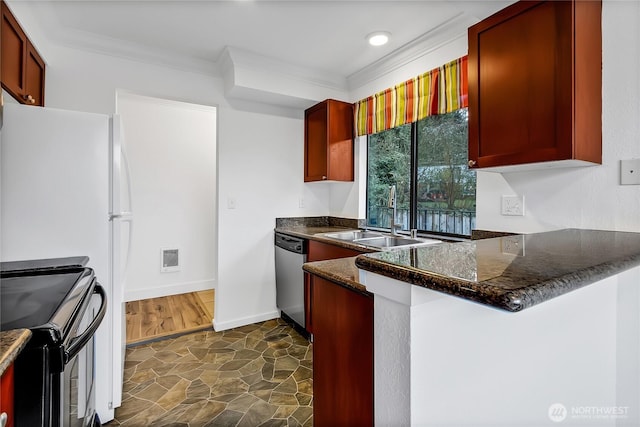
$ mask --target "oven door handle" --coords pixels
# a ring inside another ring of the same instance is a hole
[[[96,283],[93,293],[95,294],[99,294],[101,298],[101,303],[100,308],[96,316],[83,334],[73,339],[68,347],[64,352],[64,364],[66,364],[77,355],[80,351],[93,336],[100,325],[105,315],[107,306],[107,299],[106,294],[103,288],[100,284]]]

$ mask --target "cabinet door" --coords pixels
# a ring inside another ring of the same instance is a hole
[[[3,1],[1,5],[2,18],[1,25],[1,65],[2,87],[14,98],[22,104],[44,106],[45,63],[30,42],[11,12]]]
[[[0,382],[0,413],[6,414],[7,420],[5,427],[14,427],[14,366],[12,363],[2,375]]]
[[[332,100],[328,100],[328,156],[328,173],[329,179],[339,181],[354,181],[354,156],[353,152],[354,148],[353,144],[354,114],[352,104]]]
[[[319,261],[357,256],[363,253],[358,251],[338,246],[315,241],[310,239],[308,242],[308,249],[307,262]],[[305,328],[308,333],[313,334],[313,319],[311,315],[312,307],[311,275],[305,272],[304,293],[305,317]]]
[[[1,7],[2,16],[1,45],[2,84],[3,88],[17,100],[21,100],[25,89],[24,72],[26,65],[27,40],[26,36],[9,10],[3,1]]]
[[[311,277],[313,329],[314,333],[313,352],[314,426],[346,427],[373,426],[373,404],[374,400],[373,377],[373,297],[363,295],[313,275]]]
[[[304,162],[304,182],[325,180],[342,181],[353,181],[354,177],[353,132],[353,105],[348,103],[335,100],[326,100],[305,111],[305,139]]]
[[[600,6],[598,1],[524,1],[513,4],[469,29],[469,159],[478,167],[501,166],[574,159],[599,163],[597,149],[583,147],[601,145],[600,114],[600,53]],[[581,119],[583,123],[581,129],[574,125]]]
[[[305,112],[305,181],[313,181],[328,180],[327,138],[327,103],[321,103]]]
[[[326,260],[351,257],[359,255],[363,253],[355,250],[311,240],[308,243],[308,249],[307,262],[310,262]]]
[[[44,106],[44,93],[45,71],[45,66],[44,62],[30,42],[27,43],[26,67],[25,90],[25,94],[23,98],[27,104],[40,106]]]

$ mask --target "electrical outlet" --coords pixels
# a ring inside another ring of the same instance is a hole
[[[230,209],[236,209],[236,199],[232,197],[229,197],[227,200],[227,208]]]
[[[501,252],[505,254],[520,256],[525,256],[525,241],[523,235],[517,235],[515,236],[508,236],[502,237],[500,241],[501,247]]]
[[[503,195],[501,203],[501,214],[507,216],[524,216],[524,196],[519,196]]]
[[[299,200],[299,208],[304,208],[305,206],[304,198],[302,197],[300,197]]]
[[[620,185],[640,185],[640,159],[631,159],[629,160],[621,160],[621,172]]]

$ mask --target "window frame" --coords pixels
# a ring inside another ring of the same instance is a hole
[[[449,238],[456,240],[463,239],[467,240],[471,238],[471,235],[451,233],[429,230],[418,229],[417,226],[418,217],[417,213],[418,209],[418,147],[418,121],[405,124],[411,126],[410,139],[410,191],[409,214],[409,230],[415,229],[421,234],[439,236]],[[370,167],[369,144],[370,138],[372,134],[368,134],[366,142],[366,187],[365,191],[366,197],[365,201],[366,215],[366,228],[377,231],[390,231],[390,228],[379,227],[369,225],[369,165]],[[410,231],[404,230],[399,230],[398,234],[410,234]],[[476,192],[476,201],[477,199],[477,190]]]

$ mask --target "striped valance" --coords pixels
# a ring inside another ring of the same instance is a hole
[[[357,135],[367,135],[419,120],[431,115],[448,113],[468,106],[467,71],[467,56],[458,59],[355,103],[355,121]]]

